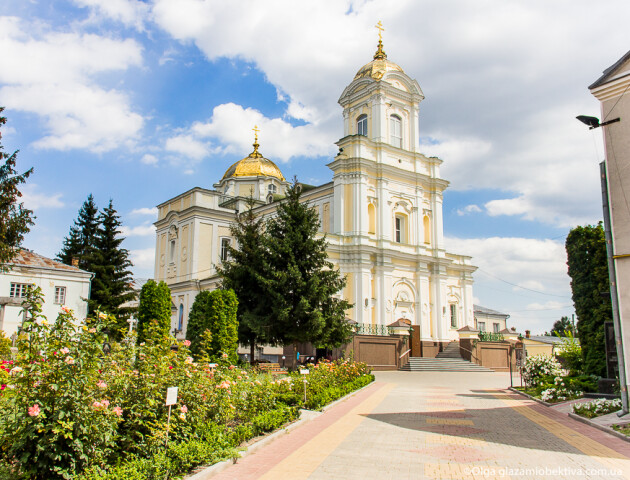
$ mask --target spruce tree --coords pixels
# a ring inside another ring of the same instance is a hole
[[[3,147],[0,142],[0,272],[6,269],[5,265],[13,259],[25,235],[33,224],[33,212],[24,207],[23,203],[19,203],[19,199],[22,195],[18,187],[26,181],[33,171],[32,167],[21,175],[16,174],[15,168],[18,150],[10,155],[3,151]],[[6,117],[0,116],[0,127],[6,123]],[[0,107],[0,115],[4,108]]]
[[[252,196],[248,199],[248,209],[244,212],[236,215],[236,221],[231,227],[231,233],[235,240],[235,245],[229,247],[229,258],[216,268],[222,278],[222,288],[234,290],[238,299],[238,335],[239,343],[250,346],[250,361],[254,360],[255,348],[257,344],[278,344],[278,339],[270,325],[268,314],[270,307],[266,281],[266,276],[269,270],[268,265],[268,255],[264,230],[264,222],[262,217],[256,217],[253,210],[255,202]]]
[[[317,346],[335,347],[347,342],[351,334],[351,327],[345,320],[345,311],[352,306],[347,301],[336,297],[345,285],[346,280],[328,259],[326,237],[318,238],[319,220],[317,213],[306,204],[300,202],[301,187],[295,178],[293,185],[288,189],[286,198],[278,205],[277,214],[267,225],[270,278],[267,291],[270,298],[269,319],[274,328],[274,334],[283,340],[285,344],[293,344],[294,361],[298,343],[311,342]]]
[[[98,228],[92,258],[92,270],[95,275],[92,282],[91,297],[89,301],[90,311],[100,310],[112,314],[118,318],[118,328],[124,328],[128,317],[133,311],[129,308],[121,308],[122,304],[135,298],[135,294],[132,290],[132,272],[128,269],[132,267],[128,251],[120,246],[124,240],[120,235],[120,218],[110,198],[109,204],[98,217]]]
[[[94,201],[93,195],[89,194],[88,198],[83,204],[79,211],[78,216],[70,230],[68,237],[64,238],[64,243],[62,249],[57,256],[58,260],[68,265],[72,265],[73,259],[76,258],[79,263],[79,268],[92,272],[92,266],[94,259],[94,253],[96,246],[96,237],[98,233],[99,224],[98,215],[98,209]]]
[[[612,311],[605,239],[601,223],[595,226],[579,226],[571,230],[567,236],[566,243],[568,273],[571,278],[572,297],[577,318],[577,331],[580,341],[584,362],[585,373],[601,376],[606,374],[605,340],[604,323],[612,320]]]

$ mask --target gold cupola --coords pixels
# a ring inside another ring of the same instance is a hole
[[[387,55],[383,49],[382,36],[382,32],[384,29],[380,20],[376,26],[379,31],[379,40],[376,53],[374,54],[373,61],[361,67],[354,78],[354,80],[365,77],[370,77],[379,82],[385,74],[390,71],[396,71],[403,72],[402,68],[393,62],[387,60]]]
[[[258,129],[256,126],[255,130],[255,141],[253,145],[254,149],[248,156],[238,161],[229,167],[222,178],[222,180],[235,177],[253,177],[264,176],[277,178],[281,181],[286,181],[279,168],[271,160],[264,158],[258,150],[259,146],[257,137]]]

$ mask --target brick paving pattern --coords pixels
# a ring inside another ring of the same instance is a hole
[[[377,372],[377,382],[310,421],[274,441],[219,473],[213,479],[249,480],[262,479],[266,480],[425,479],[465,480],[470,479],[630,479],[630,443],[571,419],[566,415],[506,390],[510,378],[503,373]]]

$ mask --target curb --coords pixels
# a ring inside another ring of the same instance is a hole
[[[630,437],[615,430],[610,427],[604,426],[591,421],[591,420],[573,413],[568,412],[568,416],[573,419],[581,422],[590,426],[617,437],[627,442],[630,442]]]
[[[195,473],[182,477],[186,480],[208,480],[231,465],[237,463],[239,458],[243,458],[255,452],[270,443],[277,438],[320,416],[326,411],[335,405],[357,394],[363,390],[373,385],[376,381],[373,381],[363,387],[348,394],[325,406],[319,411],[300,409],[300,418],[293,422],[254,441],[243,450],[237,458],[233,459],[224,460],[207,467]]]
[[[540,399],[534,397],[524,392],[518,390],[512,387],[508,387],[508,390],[519,394],[526,397],[531,400],[548,407],[554,407],[552,406],[560,405],[566,402],[560,402],[553,404],[544,401]]]

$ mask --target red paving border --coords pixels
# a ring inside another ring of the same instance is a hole
[[[630,444],[623,440],[591,426],[570,418],[566,413],[559,412],[551,408],[530,400],[524,400],[526,406],[537,412],[542,414],[575,431],[625,456],[630,459]],[[524,397],[516,393],[504,389],[503,393],[511,398],[523,401]]]
[[[318,417],[280,437],[259,450],[243,458],[239,459],[237,463],[226,468],[226,469],[211,478],[219,480],[253,480],[260,477],[322,431],[350,412],[352,409],[384,387],[387,383],[375,382],[369,386],[353,396],[331,407]]]

